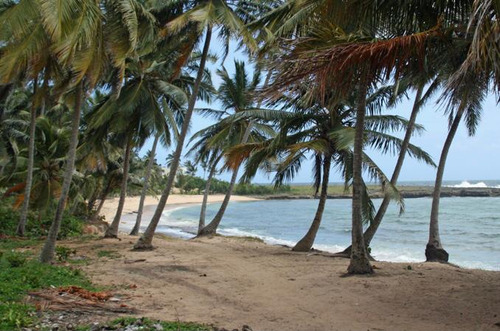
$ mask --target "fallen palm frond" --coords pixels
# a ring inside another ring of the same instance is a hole
[[[28,293],[31,300],[35,300],[35,305],[39,310],[66,311],[80,312],[96,314],[103,313],[136,313],[137,310],[119,302],[112,301],[112,294],[109,292],[92,292],[77,286],[69,286],[60,288],[48,289]]]

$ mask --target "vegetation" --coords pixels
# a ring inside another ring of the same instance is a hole
[[[35,312],[35,307],[31,304],[23,303],[23,299],[27,292],[53,286],[57,287],[71,285],[75,285],[92,290],[93,288],[88,279],[83,275],[79,269],[69,267],[55,266],[42,263],[37,260],[30,251],[25,251],[25,248],[40,247],[41,241],[25,240],[14,241],[5,239],[0,241],[0,330],[12,330],[33,325],[37,318]]]
[[[209,0],[200,1],[72,0],[55,2],[39,0],[25,1],[0,0],[0,189],[3,194],[0,210],[0,329],[9,330],[31,325],[35,321],[34,308],[21,301],[26,292],[50,286],[77,285],[91,289],[91,285],[78,269],[49,264],[55,260],[66,262],[74,252],[69,248],[57,244],[57,240],[81,235],[85,222],[97,221],[105,199],[119,195],[119,205],[106,237],[117,237],[126,195],[142,195],[133,235],[139,233],[145,194],[162,195],[149,226],[136,243],[134,249],[151,249],[153,237],[167,200],[175,187],[185,194],[205,194],[199,225],[199,235],[215,235],[233,193],[242,195],[303,194],[319,196],[319,204],[307,234],[293,249],[299,251],[310,251],[318,233],[328,194],[349,193],[352,198],[352,244],[345,253],[350,259],[348,274],[373,274],[368,248],[392,199],[403,206],[397,182],[406,155],[434,165],[429,155],[409,142],[413,134],[423,128],[416,124],[417,115],[430,96],[437,94],[451,125],[438,163],[425,253],[428,261],[448,262],[449,255],[440,240],[439,223],[440,195],[447,157],[458,127],[464,122],[471,136],[477,131],[483,100],[488,93],[500,94],[499,3],[491,0],[418,2],[406,1],[243,1]],[[219,34],[226,56],[231,43],[237,43],[247,58],[228,65],[210,53],[215,34]],[[399,159],[391,177],[384,174],[366,152],[369,146],[373,152],[391,153]],[[314,163],[312,187],[286,186],[309,157]],[[414,93],[415,97],[411,119],[384,115],[384,111]],[[190,152],[183,154],[194,111],[215,121],[192,136]],[[208,194],[226,194],[223,202],[214,219],[205,226],[205,211]],[[377,212],[371,200],[374,189],[365,184],[366,175],[378,182],[385,200]],[[211,328],[193,324],[159,322],[164,330],[203,330]],[[274,187],[249,183],[259,170],[274,175]],[[158,148],[174,148],[167,170],[155,159]],[[343,175],[344,187],[329,187],[330,172],[335,169]],[[199,100],[219,103],[220,109],[196,109]],[[151,152],[141,159],[138,155],[148,139],[155,139]],[[105,248],[96,252],[99,258],[119,258],[117,252]],[[207,63],[215,63],[220,86],[214,86]],[[229,183],[217,178],[223,170],[232,173]],[[138,324],[137,320],[120,319],[114,325]],[[153,329],[156,322],[142,318],[141,325]],[[207,179],[196,176],[199,165],[208,173]],[[392,136],[392,131],[406,132],[403,141]],[[244,171],[237,185],[240,167]]]
[[[369,247],[391,200],[403,205],[397,182],[406,155],[436,166],[428,154],[410,142],[412,136],[423,129],[415,122],[424,103],[436,94],[450,125],[437,166],[429,228],[429,241],[424,245],[427,261],[447,262],[449,257],[441,242],[439,228],[439,201],[448,153],[459,126],[465,123],[470,136],[476,133],[484,99],[490,92],[500,96],[499,2],[491,0],[418,2],[410,1],[345,1],[321,0],[244,1],[210,0],[197,1],[73,0],[55,2],[40,0],[22,1],[0,0],[0,191],[4,194],[0,209],[0,236],[9,238],[13,236],[46,237],[38,259],[15,252],[2,251],[0,274],[7,279],[19,278],[21,283],[4,284],[1,301],[2,327],[27,325],[30,308],[19,303],[20,292],[48,285],[49,281],[64,285],[71,278],[86,284],[74,270],[49,266],[55,258],[66,259],[71,252],[57,246],[57,239],[80,235],[85,222],[97,222],[105,199],[119,195],[119,205],[106,237],[117,237],[126,195],[143,195],[133,234],[139,233],[145,194],[161,195],[152,220],[133,248],[149,250],[167,200],[176,187],[184,194],[205,194],[200,214],[199,235],[215,235],[232,195],[311,194],[321,197],[310,228],[295,250],[309,251],[319,230],[327,195],[348,191],[352,199],[352,245],[345,253],[350,259],[348,274],[373,274],[369,258]],[[306,159],[313,159],[313,188],[286,186]],[[398,160],[392,176],[383,173],[367,152],[393,154]],[[414,95],[414,105],[410,120],[385,114],[385,110]],[[223,203],[213,220],[205,226],[206,201],[210,193],[226,194]],[[192,136],[189,153],[184,153],[194,112],[214,121]],[[385,199],[378,211],[371,202],[373,191],[364,181],[368,177],[376,182]],[[249,184],[259,170],[274,176],[275,187]],[[231,44],[237,45],[246,57],[226,65],[225,59]],[[341,173],[345,188],[329,187],[330,172],[335,169]],[[155,158],[160,148],[173,148],[166,168]],[[222,41],[224,56],[219,59],[211,53],[216,33]],[[148,156],[138,157],[149,138],[155,142]],[[195,107],[199,101],[218,102],[219,109]],[[210,64],[217,67],[218,87],[213,84]],[[232,173],[229,183],[216,178],[224,171]],[[100,257],[114,257],[111,250],[100,250]],[[207,179],[196,176],[198,167],[204,168]],[[394,131],[404,132],[404,140],[391,136]],[[2,239],[2,245],[8,245],[16,239]],[[34,278],[28,275],[34,272],[44,276]],[[237,185],[240,168],[244,171]]]

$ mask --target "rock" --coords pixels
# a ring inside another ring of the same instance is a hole
[[[85,225],[82,230],[83,234],[91,234],[89,235],[99,234],[100,232],[98,228],[94,225]]]
[[[247,325],[243,325],[242,330],[243,331],[254,331]]]
[[[164,329],[162,325],[158,323],[157,324],[153,324],[153,329],[154,327],[156,331],[163,331]]]

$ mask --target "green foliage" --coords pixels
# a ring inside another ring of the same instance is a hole
[[[43,264],[35,260],[28,258],[29,253],[12,250],[12,247],[19,246],[21,242],[32,243],[31,241],[2,240],[0,243],[0,252],[4,252],[0,256],[0,330],[11,330],[28,326],[34,322],[34,307],[21,303],[22,298],[30,291],[53,286],[60,286],[77,285],[88,289],[92,289],[91,285],[88,279],[82,274],[80,270],[66,267]]]
[[[290,191],[290,186],[286,185],[282,185],[281,187],[277,188],[271,185],[241,184],[237,184],[234,189],[234,194],[241,195],[268,195],[280,193],[285,193]],[[177,178],[176,187],[180,189],[183,194],[202,194],[206,185],[206,180],[196,176],[192,176],[183,174],[179,174]],[[213,178],[210,187],[210,193],[214,194],[225,194],[229,188],[229,182],[224,181]]]
[[[68,247],[62,246],[56,246],[55,251],[56,257],[58,261],[62,262],[66,262],[70,256],[76,254],[76,250]]]
[[[20,215],[18,210],[14,210],[12,206],[12,199],[4,199],[0,201],[0,218],[3,222],[0,222],[0,234],[11,236],[15,236]],[[53,219],[53,213],[50,212],[39,217],[33,213],[29,213],[26,228],[26,237],[37,237],[46,236],[47,234]],[[69,215],[63,217],[60,231],[58,235],[58,239],[80,236],[83,230],[83,220],[77,217]]]
[[[5,258],[9,265],[9,267],[14,268],[22,267],[26,262],[27,258],[26,259],[26,254],[11,252],[13,253],[7,254],[6,254]]]
[[[121,255],[115,251],[109,250],[99,250],[97,253],[97,255],[99,258],[106,257],[111,259],[115,259],[120,257]]]
[[[20,303],[8,302],[5,304],[0,304],[0,330],[11,330],[14,328],[18,329],[22,327],[28,326],[32,324],[34,320],[33,316],[35,312],[35,310],[33,306]]]
[[[147,318],[142,318],[124,317],[115,320],[110,323],[110,326],[115,327],[119,327],[136,326],[140,327],[140,330],[149,331],[154,331],[160,329],[156,326],[161,326],[163,331],[210,331],[214,329],[209,326],[196,323],[182,322],[169,322],[156,320],[152,320]]]

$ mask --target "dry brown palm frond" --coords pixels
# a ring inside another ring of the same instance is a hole
[[[294,89],[307,82],[317,85],[321,100],[333,88],[343,95],[351,89],[357,82],[357,78],[360,74],[367,75],[369,81],[373,81],[382,76],[388,78],[393,75],[397,78],[408,66],[419,67],[423,70],[427,48],[430,40],[445,37],[439,24],[431,30],[406,36],[397,37],[386,40],[366,41],[349,41],[337,44],[327,49],[321,50],[314,49],[303,51],[299,43],[295,45],[289,56],[278,65],[277,72],[279,73],[275,82],[271,87],[267,89],[266,94],[274,96],[276,92],[283,93]]]

